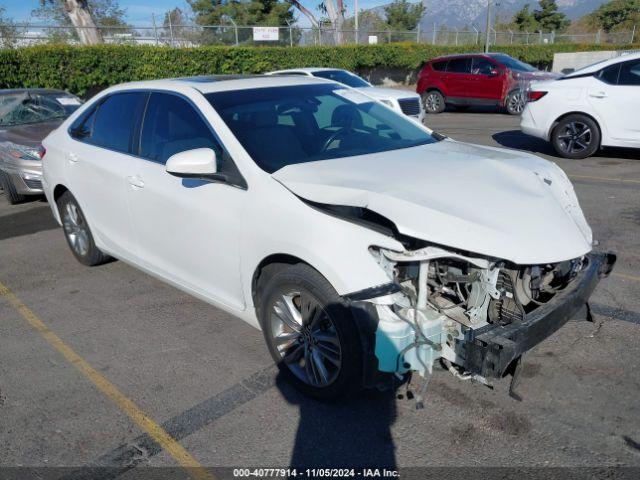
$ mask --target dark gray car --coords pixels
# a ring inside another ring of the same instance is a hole
[[[27,195],[42,195],[42,166],[41,159],[44,152],[40,142],[66,118],[81,105],[82,101],[77,97],[64,91],[49,89],[16,89],[12,90],[0,90],[0,184],[9,203],[14,204],[24,200]]]

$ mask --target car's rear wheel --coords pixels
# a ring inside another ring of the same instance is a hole
[[[76,199],[68,190],[57,201],[58,210],[61,218],[66,239],[69,246],[76,259],[81,263],[88,266],[94,266],[104,263],[110,259],[110,257],[97,248],[87,221]]]
[[[581,159],[586,158],[592,155],[598,150],[600,143],[600,131],[598,125],[588,116],[580,114],[572,114],[561,119],[553,130],[551,136],[551,141],[554,148],[558,154],[566,158],[575,159]]]
[[[520,115],[524,109],[525,103],[525,98],[524,93],[520,90],[516,90],[508,93],[505,103],[505,107],[507,112],[511,115]]]
[[[358,332],[348,307],[325,278],[310,266],[303,264],[281,266],[261,276],[259,284],[259,317],[266,342],[270,352],[282,373],[293,385],[304,393],[320,400],[332,400],[344,397],[356,391],[362,384],[362,356]]]
[[[426,112],[432,114],[436,114],[440,113],[445,110],[446,105],[445,98],[442,93],[436,90],[432,90],[422,94],[422,99],[424,107]]]
[[[9,176],[6,172],[0,171],[0,184],[5,193],[6,198],[9,204],[13,205],[24,201],[26,197],[23,195],[18,193],[13,182]]]

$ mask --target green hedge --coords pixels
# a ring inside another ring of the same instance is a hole
[[[399,43],[373,46],[309,47],[224,47],[174,48],[143,46],[106,45],[90,47],[58,46],[52,45],[0,50],[0,88],[35,87],[61,88],[80,95],[84,95],[110,85],[128,81],[205,74],[261,73],[269,70],[307,66],[334,66],[356,71],[377,68],[392,68],[406,70],[407,74],[417,69],[423,61],[438,55],[477,50],[477,46],[440,46]],[[631,46],[602,45],[552,44],[554,45],[508,46],[494,47],[499,51],[505,52],[526,62],[545,68],[550,66],[554,53],[610,49],[627,49]]]

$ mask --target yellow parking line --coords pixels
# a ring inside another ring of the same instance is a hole
[[[569,178],[582,179],[586,179],[606,181],[612,181],[626,183],[631,183],[640,184],[640,180],[630,179],[617,178],[607,177],[592,176],[580,175],[569,175],[568,174]]]
[[[26,322],[39,332],[46,341],[51,345],[71,363],[101,391],[118,405],[120,409],[130,417],[140,428],[146,432],[168,453],[177,461],[179,465],[187,470],[191,477],[197,480],[215,480],[214,476],[203,467],[173,438],[159,425],[150,418],[131,400],[118,390],[118,388],[105,378],[47,327],[16,295],[0,282],[0,297],[5,298],[12,307],[19,312]]]
[[[640,282],[640,277],[631,275],[614,272],[613,271],[612,275],[625,279],[629,280],[636,281]]]

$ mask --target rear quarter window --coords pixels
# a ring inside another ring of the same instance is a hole
[[[432,69],[436,71],[446,71],[447,61],[438,61],[436,62],[432,62]]]

